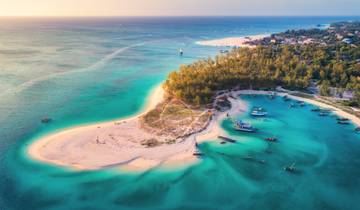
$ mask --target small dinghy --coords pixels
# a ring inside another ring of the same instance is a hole
[[[202,154],[201,152],[197,150],[195,151],[194,151],[193,155],[199,157],[203,156],[203,152]]]
[[[45,117],[41,119],[41,122],[45,124],[48,123],[49,123],[53,120],[50,118]]]
[[[338,124],[347,125],[349,124],[349,121],[337,121]]]
[[[285,101],[289,101],[290,100],[286,94],[284,97],[283,95],[283,100]]]
[[[294,108],[295,106],[295,104],[294,103],[290,103],[289,106],[289,108]]]
[[[323,116],[328,116],[328,113],[326,112],[321,112],[320,111],[319,116],[325,117]]]
[[[337,117],[337,121],[349,121],[349,119],[347,118],[340,118],[342,117],[338,118]]]
[[[294,163],[288,166],[286,166],[282,169],[284,169],[284,171],[291,172],[295,172],[296,170],[295,164],[297,163]]]
[[[273,142],[277,141],[277,138],[275,137],[269,137],[264,139],[269,142]]]

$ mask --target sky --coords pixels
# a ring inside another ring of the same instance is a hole
[[[0,0],[0,16],[314,16],[360,16],[360,0]]]

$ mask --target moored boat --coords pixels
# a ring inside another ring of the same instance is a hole
[[[277,140],[277,138],[275,137],[268,137],[264,139],[267,141],[272,142],[278,141]]]
[[[349,121],[337,121],[338,124],[341,124],[345,125],[349,124]]]
[[[237,141],[228,137],[222,136],[218,136],[219,139],[223,140],[223,142],[237,143],[235,142]]]
[[[336,121],[349,121],[349,119],[348,118],[344,118],[340,117],[336,119],[338,120]]]
[[[282,169],[284,169],[284,171],[291,172],[295,172],[296,170],[295,164],[297,163],[294,163],[288,166],[286,166]]]
[[[238,120],[235,123],[234,128],[235,130],[245,132],[254,132],[256,131],[256,127],[255,129],[251,124],[243,122],[244,121]]]
[[[290,100],[286,94],[284,97],[283,95],[283,100],[285,101],[289,101]]]
[[[328,116],[328,113],[326,112],[321,111],[319,114],[319,116]]]
[[[267,113],[263,108],[259,107],[255,107],[250,114],[255,117],[262,117],[267,115]]]
[[[194,151],[193,155],[195,156],[199,156],[197,157],[203,156],[203,153],[202,153],[198,151]]]
[[[49,123],[53,120],[51,118],[45,117],[41,119],[41,122],[45,124],[48,123]]]

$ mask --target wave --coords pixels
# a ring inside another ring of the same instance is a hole
[[[105,65],[111,60],[121,53],[129,49],[136,47],[141,46],[146,44],[146,42],[142,42],[118,49],[102,58],[98,61],[90,66],[83,68],[77,69],[70,71],[55,73],[36,78],[32,80],[27,81],[13,88],[8,89],[1,93],[0,94],[1,97],[9,94],[13,94],[18,93],[31,87],[34,85],[39,83],[45,81],[62,76],[68,75],[69,74],[78,73],[96,70]]]

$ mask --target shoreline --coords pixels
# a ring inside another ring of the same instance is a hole
[[[320,108],[331,109],[333,113],[341,117],[347,118],[356,125],[360,127],[360,118],[354,115],[340,109],[332,105],[327,104],[316,100],[315,99],[311,99],[298,96],[291,95],[290,93],[286,93],[274,91],[265,91],[247,90],[240,90],[239,93],[245,95],[253,94],[260,95],[268,95],[275,92],[278,96],[285,96],[285,95],[292,99],[299,101],[303,101],[310,104],[320,107]]]
[[[256,47],[253,45],[247,44],[246,42],[258,40],[265,38],[270,36],[270,34],[262,34],[258,35],[245,36],[235,37],[228,37],[217,39],[209,40],[205,40],[197,41],[196,44],[201,45],[207,46],[222,47]]]
[[[77,170],[93,170],[111,168],[119,168],[126,171],[142,171],[161,166],[165,168],[173,168],[177,166],[187,166],[201,161],[196,157],[193,154],[196,149],[195,142],[201,143],[205,141],[216,140],[219,135],[226,135],[226,132],[220,127],[220,122],[226,118],[226,114],[234,115],[244,112],[248,109],[248,103],[237,96],[249,94],[267,95],[273,93],[273,91],[263,91],[247,90],[231,91],[223,95],[234,95],[236,99],[229,97],[228,98],[232,105],[230,110],[223,112],[215,112],[208,126],[202,131],[191,135],[182,141],[174,144],[164,145],[148,148],[142,146],[128,135],[135,135],[134,138],[143,138],[141,128],[137,126],[136,122],[139,121],[139,117],[151,110],[159,103],[163,100],[164,90],[159,86],[151,94],[143,112],[131,117],[109,122],[92,124],[93,125],[75,127],[49,135],[34,141],[28,148],[27,152],[30,157],[36,160],[47,163],[71,168]],[[285,93],[276,92],[278,96],[282,96],[286,95],[295,100],[303,101],[316,106],[324,108],[331,108],[336,115],[350,119],[356,125],[360,126],[360,119],[353,115],[330,105],[315,100],[292,95]],[[116,133],[117,130],[127,137],[119,140],[110,135],[106,137],[106,145],[102,144],[94,143],[94,135],[101,135],[111,133]]]

